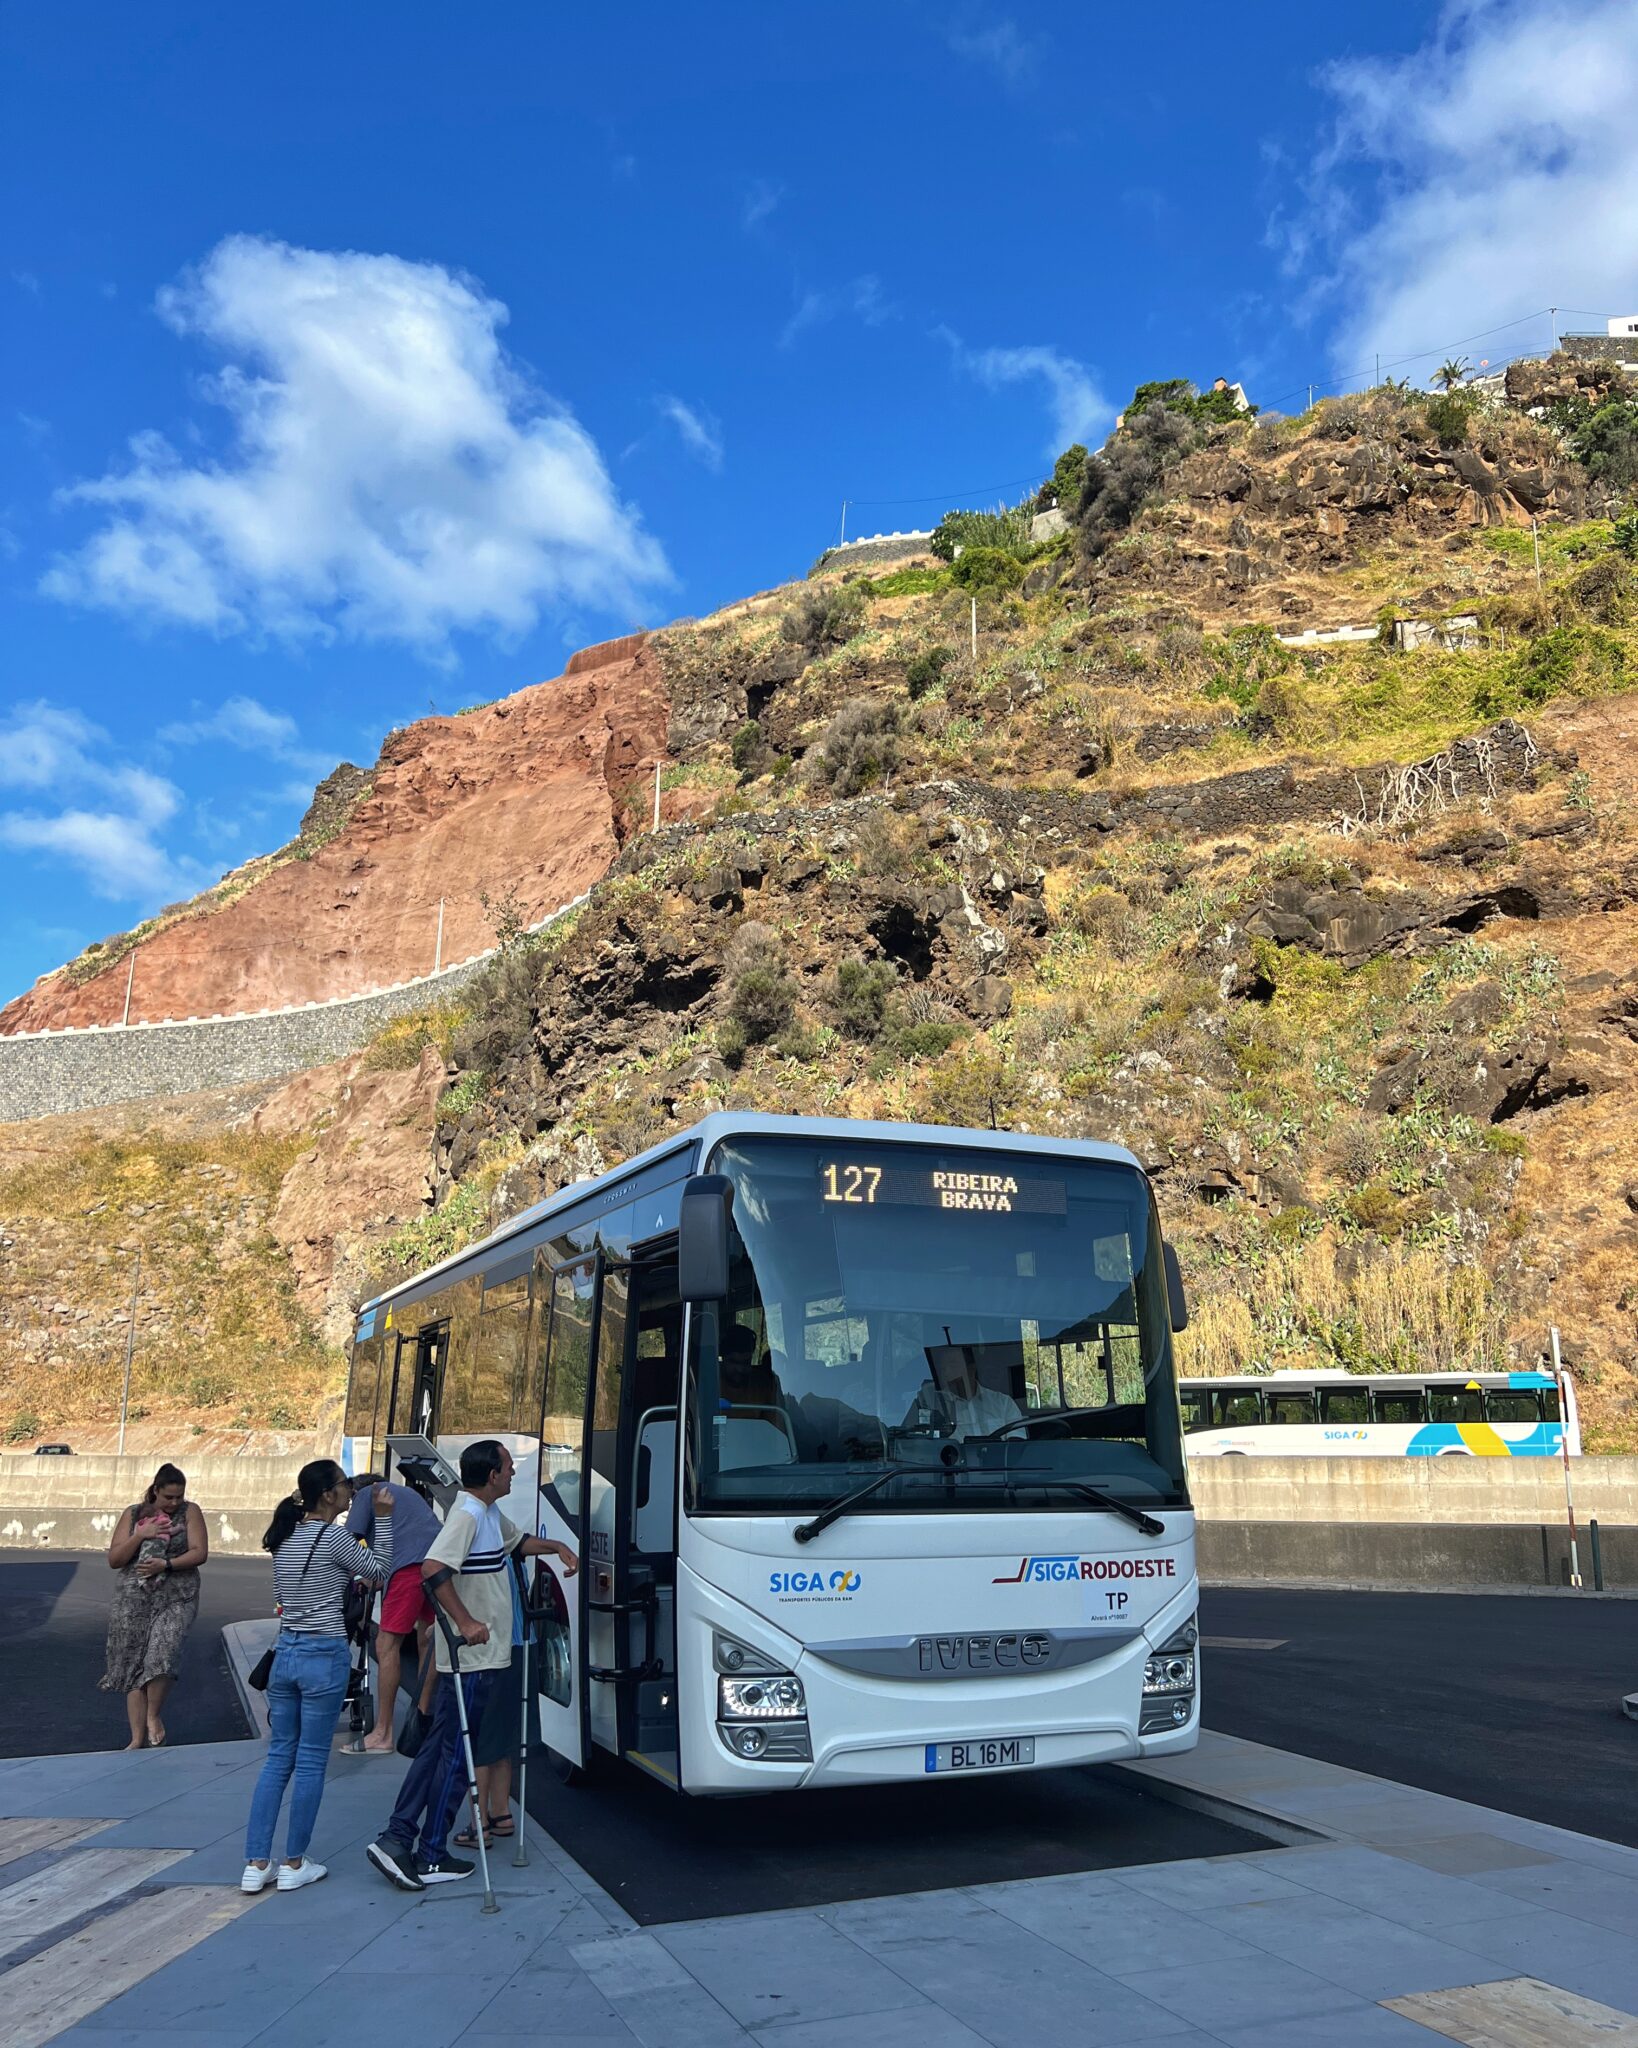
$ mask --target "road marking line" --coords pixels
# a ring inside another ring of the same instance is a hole
[[[1214,1649],[1254,1651],[1272,1651],[1286,1646],[1289,1639],[1248,1638],[1228,1636],[1204,1635],[1201,1639],[1202,1647]]]
[[[270,1895],[244,1895],[221,1887],[176,1885],[130,1902],[14,1968],[5,1979],[6,2048],[38,2048],[98,2010]]]
[[[1523,1977],[1381,2001],[1385,2007],[1435,2032],[1475,2048],[1638,2048],[1638,2018],[1533,1978]]]
[[[0,1959],[36,1942],[71,1921],[107,1905],[192,1853],[188,1850],[103,1850],[77,1850],[43,1870],[0,1890]]]
[[[0,1867],[48,1848],[67,1846],[116,1824],[113,1820],[29,1818],[0,1818]]]

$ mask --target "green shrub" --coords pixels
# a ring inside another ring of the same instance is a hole
[[[794,1018],[798,989],[771,929],[749,922],[741,927],[730,949],[726,1023],[742,1034],[744,1046],[763,1044],[777,1037]]]
[[[1595,479],[1622,490],[1638,486],[1638,397],[1612,396],[1595,409],[1582,400],[1554,410],[1554,423],[1567,427],[1566,440],[1571,453]]]
[[[1442,447],[1462,446],[1467,440],[1476,401],[1470,393],[1453,390],[1430,397],[1426,402],[1425,411],[1428,422]]]
[[[969,592],[1013,590],[1022,580],[1024,567],[1016,555],[996,547],[979,545],[965,546],[952,565],[952,579]]]
[[[804,589],[779,622],[782,638],[812,653],[847,642],[863,623],[868,602],[866,589],[856,581],[833,586]]]
[[[856,957],[840,962],[835,971],[829,996],[829,1004],[842,1028],[855,1038],[874,1039],[881,1033],[887,1018],[890,1003],[898,982],[897,970],[887,961],[868,962]]]
[[[1083,489],[1089,452],[1083,444],[1075,442],[1058,457],[1051,477],[1038,494],[1036,505],[1041,510],[1060,508],[1068,512],[1078,505]]]
[[[871,596],[883,598],[927,594],[946,586],[949,580],[948,569],[919,565],[908,565],[868,581]]]
[[[1616,551],[1630,561],[1638,561],[1638,507],[1615,520],[1612,532],[1612,544]]]
[[[443,1121],[456,1122],[476,1105],[487,1091],[490,1076],[480,1068],[463,1073],[440,1097],[437,1107],[438,1118]]]
[[[898,765],[898,707],[890,701],[863,696],[844,703],[833,716],[818,747],[811,754],[815,779],[830,786],[839,796],[850,797],[889,776]]]
[[[892,1049],[902,1058],[908,1060],[929,1060],[938,1058],[965,1035],[966,1027],[952,1020],[931,1019],[905,1024],[891,1035]]]
[[[1031,513],[1027,504],[993,511],[958,510],[947,513],[933,532],[930,542],[931,551],[943,561],[954,563],[959,550],[965,552],[978,548],[992,549],[1015,555],[1025,553],[1030,547]]]
[[[731,756],[735,770],[744,773],[755,763],[761,753],[763,745],[763,732],[760,724],[755,718],[749,718],[734,733],[731,743]]]
[[[908,692],[912,700],[918,700],[926,696],[941,683],[945,668],[956,658],[954,649],[944,645],[935,645],[919,654],[911,661],[906,670],[906,681]]]
[[[34,1439],[40,1436],[44,1426],[40,1417],[32,1411],[24,1409],[16,1412],[6,1430],[4,1440],[8,1443],[17,1443]]]

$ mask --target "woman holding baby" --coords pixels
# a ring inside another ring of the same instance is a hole
[[[199,1507],[185,1499],[186,1479],[177,1466],[161,1464],[142,1501],[122,1511],[107,1552],[109,1565],[118,1574],[109,1623],[106,1670],[100,1688],[125,1693],[130,1730],[129,1750],[163,1746],[166,1738],[162,1709],[179,1670],[183,1646],[199,1608],[199,1568],[208,1557],[207,1531]]]

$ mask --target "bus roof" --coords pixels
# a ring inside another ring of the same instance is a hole
[[[975,1150],[1013,1151],[1125,1166],[1142,1172],[1141,1162],[1125,1147],[1101,1142],[898,1122],[778,1115],[727,1110],[712,1113],[687,1130],[662,1141],[602,1175],[570,1185],[506,1221],[489,1236],[362,1302],[354,1318],[424,1287],[430,1279],[476,1260],[527,1232],[534,1232],[558,1215],[604,1196],[612,1203],[628,1184],[662,1161],[674,1159],[682,1172],[688,1170],[685,1153],[703,1162],[723,1140],[738,1136],[811,1136],[843,1142],[956,1142]]]
[[[1284,1368],[1261,1374],[1179,1374],[1180,1392],[1193,1387],[1238,1387],[1295,1390],[1310,1386],[1391,1385],[1408,1383],[1513,1387],[1553,1386],[1553,1375],[1539,1370],[1515,1370],[1471,1371],[1447,1370],[1363,1373],[1352,1373],[1339,1368],[1311,1370]]]

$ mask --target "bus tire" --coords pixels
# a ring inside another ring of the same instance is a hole
[[[1453,1456],[1470,1456],[1474,1455],[1466,1446],[1448,1446],[1441,1449],[1436,1455],[1440,1457]]]

